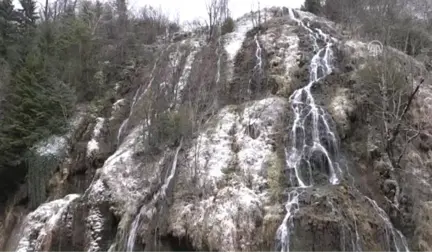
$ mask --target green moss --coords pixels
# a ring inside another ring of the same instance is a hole
[[[276,153],[274,153],[269,156],[268,161],[268,165],[267,176],[269,188],[270,192],[271,200],[275,202],[279,202],[282,198],[282,194],[285,187],[285,179],[283,171],[284,167],[284,163],[282,159],[278,157]]]

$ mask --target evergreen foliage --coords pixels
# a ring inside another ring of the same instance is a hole
[[[302,10],[310,12],[316,14],[320,14],[322,9],[321,0],[305,0],[303,7],[302,5]]]
[[[116,82],[125,80],[119,73],[126,63],[137,56],[136,50],[141,50],[142,44],[155,42],[156,38],[167,31],[174,32],[179,28],[178,24],[170,21],[165,14],[145,6],[138,16],[129,14],[124,0],[103,2],[98,0],[87,0],[69,1],[65,0],[47,1],[48,6],[41,6],[34,0],[19,0],[19,6],[14,6],[14,0],[0,0],[0,158],[0,203],[20,184],[27,181],[30,207],[36,207],[46,199],[46,184],[61,160],[61,155],[43,155],[34,148],[53,135],[61,135],[66,133],[68,119],[74,111],[75,103],[90,102],[95,103],[104,98],[105,90],[111,90]],[[169,137],[173,133],[167,132],[168,136],[162,133],[157,136],[162,138]],[[168,122],[177,122],[174,118],[168,117]]]
[[[29,206],[32,210],[36,208],[46,200],[46,192],[47,184],[53,173],[59,164],[62,156],[59,156],[51,154],[46,155],[42,155],[35,150],[31,150],[26,153],[25,158],[26,166],[28,170],[27,178],[29,202]]]
[[[221,35],[223,35],[227,33],[233,32],[235,28],[235,24],[234,20],[230,17],[227,17],[223,23],[221,27]]]
[[[19,32],[18,27],[16,21],[18,21],[18,13],[14,9],[14,5],[12,4],[12,0],[4,0],[0,2],[0,53],[0,57],[4,59],[10,66],[14,66],[19,59],[18,52],[18,44],[16,43],[19,39]]]

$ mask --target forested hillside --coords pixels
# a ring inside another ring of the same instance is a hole
[[[178,24],[171,22],[159,11],[148,6],[133,16],[126,8],[126,3],[122,1],[104,3],[97,1],[47,1],[45,7],[39,9],[35,0],[20,0],[21,6],[14,6],[11,0],[1,0],[0,5],[0,61],[1,67],[0,86],[1,90],[0,153],[0,179],[1,201],[23,181],[29,169],[37,169],[26,164],[33,151],[32,147],[49,136],[63,134],[68,128],[67,121],[75,111],[77,104],[90,103],[97,109],[98,104],[114,89],[116,82],[125,78],[121,72],[136,60],[134,54],[140,51],[141,46],[155,42],[158,35],[175,32],[179,29]],[[45,172],[39,169],[35,174]]]
[[[432,44],[432,1],[428,0],[364,0],[360,1],[356,0],[326,0],[324,4],[319,0],[306,0],[303,9],[325,17],[335,22],[342,27],[349,37],[369,41],[376,40],[380,41],[385,45],[394,47],[410,55],[416,56],[431,52]],[[428,62],[428,67],[432,68],[432,63]]]

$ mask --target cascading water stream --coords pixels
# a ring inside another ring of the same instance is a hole
[[[310,63],[309,76],[309,82],[306,86],[295,91],[290,98],[295,117],[291,132],[291,138],[293,141],[291,149],[285,151],[287,159],[286,163],[289,170],[292,183],[297,186],[289,193],[288,200],[285,206],[287,213],[282,223],[277,232],[277,238],[280,251],[289,251],[290,241],[290,230],[293,226],[293,217],[299,208],[299,198],[302,188],[314,186],[313,170],[327,174],[330,184],[336,184],[340,182],[341,171],[337,162],[338,148],[338,142],[326,118],[326,113],[323,108],[319,107],[316,103],[311,91],[314,85],[320,80],[332,72],[332,68],[331,64],[333,55],[332,49],[333,41],[328,35],[319,30],[314,31],[297,18],[290,8],[290,17],[307,30],[311,37],[314,45],[315,53]],[[326,45],[320,49],[318,45],[319,40],[325,41]]]
[[[313,181],[315,172],[327,175],[330,184],[335,185],[339,183],[342,178],[342,171],[338,162],[339,149],[337,137],[331,130],[330,123],[326,118],[326,113],[324,109],[316,104],[311,91],[315,84],[332,72],[332,61],[333,55],[332,46],[337,40],[317,28],[311,29],[309,23],[307,25],[301,20],[296,17],[293,10],[289,8],[289,15],[292,20],[296,21],[298,25],[304,28],[312,39],[315,54],[311,61],[309,71],[309,83],[304,87],[297,90],[291,95],[290,99],[294,113],[294,120],[291,132],[292,146],[289,150],[285,150],[287,161],[287,168],[289,172],[291,181],[294,186],[288,194],[288,200],[285,205],[286,211],[286,215],[277,231],[276,237],[277,241],[277,250],[284,252],[290,251],[290,231],[294,226],[293,221],[293,217],[299,209],[299,198],[305,188],[315,186],[317,181]],[[376,202],[364,196],[368,200],[384,222],[387,230],[391,231],[387,234],[388,244],[392,238],[392,244],[396,251],[409,251],[406,240],[402,233],[394,228],[385,213]],[[355,223],[355,241],[352,246],[357,251],[362,251],[360,239],[357,228],[357,223]],[[322,42],[326,45],[320,48],[318,42]],[[389,250],[394,249],[389,245]]]
[[[126,247],[126,251],[133,251],[136,239],[137,233],[137,228],[138,230],[141,214],[138,214],[132,223],[131,228],[130,228],[128,237]]]
[[[121,138],[121,137],[123,134],[123,132],[129,121],[129,119],[132,115],[134,111],[133,109],[138,99],[138,98],[141,94],[141,92],[140,92],[143,87],[143,85],[141,85],[136,92],[133,98],[132,104],[131,104],[130,108],[130,112],[128,116],[123,122],[120,127],[117,136],[117,143],[120,144]],[[150,81],[149,85],[147,87],[144,91],[145,94],[146,92],[150,86],[153,80],[153,77]],[[156,67],[156,64],[155,65]]]
[[[378,204],[373,200],[366,196],[363,196],[366,198],[376,211],[384,222],[386,227],[387,237],[387,241],[389,248],[387,250],[392,251],[396,250],[397,252],[404,251],[409,251],[408,244],[405,237],[404,236],[400,231],[394,228],[391,222],[387,216],[384,210],[378,206]],[[391,245],[395,246],[392,249]],[[392,244],[391,244],[390,240],[392,240]],[[390,229],[390,233],[388,233],[389,231]]]
[[[256,57],[257,63],[254,69],[260,71],[262,70],[262,49],[259,42],[258,35],[259,34],[255,35],[256,50],[255,57]]]
[[[326,43],[325,47],[319,49],[313,57],[310,64],[309,82],[306,86],[295,91],[290,98],[295,116],[291,132],[293,143],[291,149],[286,153],[288,158],[287,163],[288,168],[292,170],[291,174],[296,178],[297,185],[302,188],[312,186],[314,183],[312,175],[312,169],[319,164],[310,163],[315,158],[319,158],[323,162],[324,166],[316,167],[327,173],[331,184],[337,184],[340,180],[340,176],[342,172],[336,160],[338,152],[338,143],[335,135],[331,130],[330,124],[326,118],[326,113],[324,109],[316,104],[312,92],[312,88],[317,82],[331,73],[332,69],[331,63],[333,56],[333,52],[331,48],[333,46],[332,39],[320,30],[314,31],[305,25],[291,14],[298,23],[307,28],[313,35],[316,38],[315,43],[320,39]]]
[[[148,213],[154,214],[154,209],[152,209],[157,201],[162,198],[166,197],[167,190],[170,184],[176,173],[178,157],[179,152],[182,147],[183,139],[181,139],[179,145],[176,150],[173,161],[170,171],[169,176],[164,179],[164,183],[161,187],[158,193],[154,195],[151,201],[143,206],[141,208],[131,225],[129,232],[128,239],[127,237],[126,251],[131,252],[129,251],[134,251],[135,243],[137,235],[139,225],[141,220],[141,216],[145,214],[149,219]]]
[[[253,69],[253,73],[254,77],[256,75],[260,76],[261,75],[263,70],[262,67],[262,50],[261,46],[259,42],[259,38],[258,34],[256,34],[254,39],[255,39],[256,48],[255,55],[256,60],[256,64]],[[249,81],[249,86],[247,92],[248,92],[248,96],[251,97],[252,93],[251,84],[252,86],[252,82],[253,76]]]
[[[130,107],[130,111],[128,116],[122,123],[118,131],[117,136],[117,144],[119,145],[121,141],[121,138],[125,129],[127,126],[130,118],[133,114],[135,105],[141,96],[146,93],[151,86],[153,82],[154,78],[154,73],[158,65],[159,61],[161,58],[160,56],[157,61],[156,61],[150,74],[151,78],[148,84],[143,91],[141,90],[145,87],[142,84],[137,90],[133,98],[132,103]],[[167,48],[167,47],[162,50],[161,54],[162,56]]]
[[[217,45],[216,54],[218,58],[217,63],[216,81],[216,85],[218,85],[220,81],[220,77],[221,61],[221,55],[222,47],[223,49],[221,38],[222,40],[222,36],[219,36]]]

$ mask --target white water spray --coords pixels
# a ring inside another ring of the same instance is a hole
[[[290,231],[294,226],[293,220],[293,216],[298,212],[299,208],[299,199],[300,193],[296,190],[294,190],[289,193],[287,202],[285,205],[286,214],[281,225],[279,227],[276,234],[278,245],[277,250],[283,252],[287,252],[289,251],[290,243]]]

